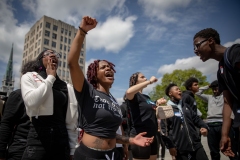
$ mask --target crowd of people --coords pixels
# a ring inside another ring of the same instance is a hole
[[[220,151],[232,160],[238,160],[240,151],[240,45],[236,44],[228,48],[221,45],[218,32],[210,27],[200,31],[193,37],[194,52],[204,62],[211,58],[219,61],[219,69],[217,73],[218,80],[214,81],[209,85],[198,88],[198,78],[190,77],[185,82],[186,91],[182,92],[176,84],[170,83],[165,89],[165,93],[169,100],[160,97],[154,101],[147,95],[143,93],[143,89],[149,85],[157,82],[157,78],[153,76],[148,80],[141,72],[133,73],[129,80],[129,87],[124,94],[122,106],[118,103],[110,91],[114,81],[115,65],[107,60],[96,60],[88,66],[86,78],[78,63],[80,53],[86,34],[97,26],[97,20],[86,15],[82,20],[68,55],[68,65],[72,81],[72,85],[61,80],[57,74],[59,54],[50,49],[42,51],[35,60],[30,61],[22,67],[21,88],[11,93],[4,104],[4,112],[1,111],[0,138],[0,160],[12,160],[16,159],[29,160],[104,160],[156,160],[159,155],[159,149],[161,143],[161,160],[165,159],[165,146],[169,151],[173,160],[209,160],[201,142],[201,135],[207,136],[208,144],[212,160],[220,160]],[[170,105],[174,113],[172,117],[165,119],[156,116],[156,108],[162,105]],[[208,103],[206,123],[201,118],[202,114],[197,107],[195,96]],[[204,94],[204,90],[212,89],[213,95]],[[81,140],[80,138],[79,128],[81,128]]]

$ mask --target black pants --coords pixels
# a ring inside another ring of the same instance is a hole
[[[74,156],[74,160],[107,160],[121,160],[123,159],[120,154],[116,149],[115,147],[114,149],[107,151],[100,151],[89,148],[86,146],[81,142],[79,147],[75,150]]]
[[[159,157],[159,150],[161,144],[161,159],[164,159],[165,157],[165,148],[166,148],[164,143],[162,139],[162,137],[159,131],[157,134],[157,138],[156,136],[158,143],[158,152],[157,156]]]
[[[200,148],[193,152],[188,152],[182,153],[178,151],[177,153],[176,160],[209,160],[203,147]]]
[[[131,149],[133,158],[138,159],[149,159],[151,155],[157,155],[158,150],[158,146],[156,136],[154,136],[154,140],[153,141],[150,145],[150,146],[143,147],[135,145],[131,145]]]
[[[220,160],[220,143],[221,137],[222,123],[208,123],[209,129],[207,137],[208,143],[208,144],[210,151],[211,159],[214,160]],[[237,151],[236,144],[237,146],[234,136],[234,132],[233,128],[231,128],[229,134],[229,136],[231,140],[231,146],[232,150],[235,154],[235,157],[230,158],[230,160],[237,160]]]
[[[27,147],[24,152],[22,159],[23,160],[69,160],[70,156],[70,150],[68,138],[68,134],[65,126],[45,127],[39,127],[35,128],[31,125],[30,130],[28,136],[27,143]]]

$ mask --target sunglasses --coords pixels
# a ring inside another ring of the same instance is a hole
[[[54,51],[45,51],[43,55],[43,57],[46,56],[55,55],[55,56],[58,60],[60,58],[60,54]]]
[[[203,43],[209,39],[205,39],[205,40],[199,42],[194,45],[194,51],[198,49],[201,45]]]

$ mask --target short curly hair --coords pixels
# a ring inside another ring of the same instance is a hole
[[[220,44],[220,36],[219,34],[215,29],[211,28],[208,28],[204,29],[196,33],[193,39],[193,40],[198,37],[207,38],[208,38],[212,37],[215,41],[216,44]]]
[[[165,92],[165,94],[169,97],[170,97],[169,94],[170,91],[172,87],[177,86],[176,84],[172,83],[171,83],[166,87]]]
[[[195,82],[198,83],[199,82],[197,78],[193,77],[191,77],[185,81],[184,85],[186,89],[186,90],[190,90],[190,88],[191,88],[193,83]]]

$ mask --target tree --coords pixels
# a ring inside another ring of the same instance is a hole
[[[194,68],[190,68],[192,69],[180,70],[178,69],[169,74],[169,73],[164,74],[162,80],[161,84],[158,84],[158,85],[154,87],[153,91],[149,94],[151,98],[151,99],[155,100],[160,98],[162,97],[166,97],[164,98],[169,99],[166,95],[165,93],[165,89],[169,84],[170,83],[174,83],[178,85],[182,91],[186,90],[184,84],[184,83],[188,78],[193,77],[197,78],[199,82],[199,86],[204,86],[209,84],[206,80],[207,78],[199,71]],[[197,105],[198,109],[203,113],[202,118],[206,118],[207,114],[207,103],[203,101],[196,96],[195,96],[197,103]],[[205,92],[207,94],[211,94],[211,92],[210,90]]]

